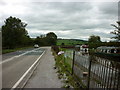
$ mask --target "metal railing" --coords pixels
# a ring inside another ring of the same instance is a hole
[[[120,89],[120,63],[119,59],[117,60],[112,60],[98,56],[93,54],[91,55],[87,53],[77,52],[79,51],[74,51],[73,60],[74,64],[73,62],[73,73],[79,78],[80,78],[82,85],[87,88],[100,88],[109,89],[107,88],[112,89],[110,88]]]

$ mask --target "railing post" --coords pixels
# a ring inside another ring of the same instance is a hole
[[[117,86],[117,90],[119,90],[120,84],[120,69],[118,69],[118,79]]]
[[[74,72],[74,66],[75,54],[75,50],[73,50],[73,56],[72,67],[72,76]]]
[[[90,62],[89,65],[89,67],[88,70],[89,68],[88,73],[88,81],[87,86],[88,90],[89,90],[90,86],[90,75],[91,69],[91,65],[92,59],[90,54],[89,58]]]

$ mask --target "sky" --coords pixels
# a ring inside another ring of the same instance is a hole
[[[92,35],[96,35],[100,36],[102,41],[108,41],[112,39],[109,39],[115,35],[110,34],[111,30],[112,31],[116,29],[110,25],[113,24],[117,25],[116,22],[117,20],[118,22],[118,1],[116,0],[85,0],[87,1],[79,0],[63,0],[59,1],[55,0],[46,0],[42,1],[38,0],[0,0],[0,27],[5,24],[4,23],[5,19],[6,19],[11,16],[19,18],[24,22],[28,24],[26,28],[30,37],[35,38],[36,36],[40,36],[42,34],[46,34],[49,32],[53,32],[59,37],[57,38],[72,39],[77,39],[88,40],[88,38]]]

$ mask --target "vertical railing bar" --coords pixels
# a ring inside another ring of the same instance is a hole
[[[106,79],[107,83],[106,81],[107,85],[106,83],[106,89],[109,90],[109,85],[108,87],[109,83],[109,78],[110,70],[109,66],[109,62],[108,60],[107,69],[107,78],[106,76],[107,80]]]
[[[96,88],[98,88],[98,85],[96,81]]]
[[[92,74],[94,74],[94,65],[93,64],[94,62],[92,60]]]
[[[99,64],[98,63],[99,63],[97,59],[96,63],[97,62],[97,66],[98,64],[97,68],[97,72],[96,73],[98,77],[99,70],[99,66],[98,68]]]
[[[84,63],[84,68],[86,68],[87,62],[86,63],[86,59],[85,57],[83,61]]]
[[[73,57],[72,68],[72,76],[74,73],[74,66],[75,54],[75,50],[73,50]]]
[[[98,69],[98,67],[99,66],[95,65],[95,79],[98,79],[98,74],[97,76],[98,71],[97,73]],[[96,87],[98,87],[97,82],[95,80],[96,84]],[[96,64],[99,62],[95,61]]]
[[[99,60],[98,58],[97,60],[97,64],[98,64],[97,68],[96,79],[99,80],[101,78],[99,77],[100,71],[99,73],[100,70],[99,63],[100,65]],[[97,87],[99,87],[98,83],[97,82]]]
[[[98,57],[100,66],[100,70],[101,72],[103,68],[101,67],[105,66],[103,64],[103,60],[102,60],[99,58]],[[102,78],[102,74],[100,74],[100,78]]]
[[[101,73],[102,79],[103,84],[102,82],[102,88],[104,88],[104,69],[105,71],[104,64],[104,60],[101,60],[102,66],[102,73],[103,71],[102,75]]]
[[[96,88],[98,88],[98,85],[95,81],[96,85]]]
[[[87,64],[87,69],[90,67],[88,66],[89,64]],[[86,62],[88,63],[88,61]]]
[[[101,67],[100,60],[99,58],[98,60],[99,65],[98,70],[98,80],[102,79],[100,77],[101,72],[100,74],[100,71]]]
[[[100,58],[100,64],[101,62],[100,67],[100,78],[101,80],[100,85],[102,85],[102,82],[101,84],[102,80],[102,71],[103,73],[102,68],[103,70],[102,64],[102,60]]]
[[[95,68],[92,67],[93,61],[91,61],[91,75],[90,75],[92,79],[94,76],[93,69]],[[93,82],[94,84],[95,86],[95,82]],[[89,70],[89,67],[88,68]]]
[[[85,59],[85,67],[87,70],[87,61],[89,60]]]
[[[90,60],[89,65],[88,78],[88,84],[87,82],[88,90],[89,90],[90,86],[90,78],[91,66],[92,59],[90,58],[89,62]]]
[[[108,63],[108,75],[107,79],[108,77],[107,88],[109,88],[109,82],[110,78],[109,80],[110,76],[110,65]]]
[[[94,75],[96,74],[96,65],[94,65]],[[96,63],[94,60],[94,64]]]
[[[95,69],[96,65],[95,64],[94,67],[92,69],[92,75],[93,73],[92,77],[95,78]],[[92,61],[91,64],[93,63],[94,65],[95,62],[96,61]],[[94,82],[95,84],[96,87],[96,82]]]
[[[116,66],[114,72],[115,70],[115,74],[114,83],[113,87],[114,85],[114,88],[116,88],[115,83],[116,85],[116,76],[117,72],[116,68],[117,70]]]
[[[101,83],[103,89],[104,87],[104,69],[105,71],[104,64],[104,60],[101,60],[102,66],[102,72],[101,76],[102,84]]]
[[[103,82],[102,78],[103,70],[102,61],[104,60],[100,60],[101,66],[101,73],[100,78],[101,76],[101,82],[102,82]],[[99,84],[101,84],[101,88],[103,86],[102,83]]]
[[[97,89],[98,87],[99,89],[98,84],[96,81],[97,87]]]
[[[105,83],[106,79],[106,72],[107,74],[106,69],[107,71],[106,67],[107,61],[105,60],[104,73],[105,71],[104,76],[104,90],[106,87],[106,81]]]
[[[120,86],[119,87],[120,83],[120,71],[118,67],[118,78],[117,89],[118,90]]]
[[[105,62],[105,60],[102,60],[102,69],[103,73],[102,76],[102,80],[103,84],[102,82],[102,88],[104,88],[104,80],[105,70],[104,66]]]
[[[105,67],[106,65],[105,70],[105,79],[104,77],[105,84],[104,82],[105,85],[104,90],[106,88],[106,84],[107,78],[107,66],[108,64],[106,59],[105,61]]]
[[[111,77],[110,82],[111,80],[110,84],[110,88],[112,88],[112,84],[113,80],[112,81],[113,77],[113,74],[114,68],[112,68]]]
[[[95,88],[97,88],[97,83],[95,81]]]
[[[86,65],[84,58],[85,60],[84,56],[82,62],[83,62],[83,66],[85,69],[85,63]]]

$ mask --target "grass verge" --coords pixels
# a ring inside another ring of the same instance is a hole
[[[55,63],[56,61],[55,66],[56,68],[57,66],[58,72],[57,70],[58,76],[58,77],[60,80],[61,78],[64,83],[64,86],[61,88],[74,88],[79,89],[80,88],[80,84],[79,86],[78,82],[71,73],[70,71],[71,69],[70,65],[66,65],[68,64],[64,62],[64,55],[57,55],[52,49],[53,54],[55,58]]]
[[[32,46],[28,46],[28,47],[17,48],[13,49],[4,49],[2,50],[2,54],[4,54],[17,51],[20,50],[31,48],[32,48]]]

